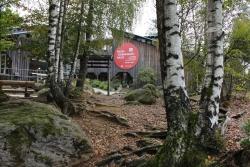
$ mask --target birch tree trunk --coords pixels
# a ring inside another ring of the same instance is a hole
[[[93,18],[94,6],[93,1],[89,1],[89,8],[87,16],[87,23],[86,40],[86,51],[80,58],[80,69],[78,78],[76,86],[81,90],[85,89],[84,88],[84,83],[86,78],[87,70],[87,65],[89,57],[88,55],[89,53],[89,46],[91,39],[92,34]]]
[[[224,33],[222,29],[222,21],[223,17],[222,12],[222,5],[223,5],[221,0],[208,0],[208,27],[207,31],[208,37],[208,56],[207,61],[206,76],[204,81],[204,85],[200,102],[200,106],[202,114],[201,126],[202,127],[201,132],[201,141],[205,147],[209,150],[213,152],[218,152],[219,150],[218,146],[216,143],[216,138],[218,131],[219,110],[220,98],[222,88],[224,72],[224,67],[223,44],[223,39]]]
[[[73,61],[71,65],[71,68],[68,81],[66,87],[65,92],[65,96],[68,96],[69,92],[71,88],[71,83],[75,73],[76,69],[76,65],[79,54],[80,46],[82,39],[81,41],[82,35],[82,26],[83,22],[84,6],[84,1],[82,0],[81,3],[80,16],[78,17],[80,17],[78,25],[77,33],[77,37],[75,50],[73,58]]]
[[[50,0],[49,3],[49,19],[48,38],[48,82],[50,85],[50,90],[56,103],[61,109],[64,114],[70,115],[75,112],[74,106],[72,104],[64,95],[61,89],[57,83],[56,82],[55,78],[57,74],[56,73],[56,61],[55,48],[57,28],[58,20],[58,1],[56,0]]]
[[[61,50],[62,34],[63,27],[62,29],[63,24],[64,14],[65,4],[65,0],[61,0],[60,5],[59,15],[57,27],[56,43],[55,50],[55,58],[56,56],[55,69],[56,71],[55,80],[58,81],[59,71],[60,65],[59,67],[60,63],[60,54]]]
[[[62,82],[64,79],[64,70],[63,55],[63,51],[64,41],[66,28],[65,25],[65,19],[67,11],[67,7],[69,2],[69,0],[63,0],[65,1],[64,4],[63,14],[62,21],[62,30],[61,37],[60,48],[59,61],[59,65],[58,69],[59,67],[58,73],[59,71],[58,76],[58,82],[62,84]]]
[[[49,22],[48,39],[48,74],[48,78],[50,82],[55,81],[56,75],[56,57],[55,53],[56,39],[57,32],[58,16],[58,1],[56,0],[50,0],[49,3]]]
[[[157,9],[159,35],[160,47],[164,47],[160,49],[161,63],[161,67],[163,87],[164,94],[165,106],[167,117],[168,132],[165,144],[153,160],[152,160],[142,166],[171,167],[195,167],[194,160],[197,164],[201,162],[195,158],[196,155],[193,156],[196,146],[196,141],[194,137],[196,125],[195,120],[190,108],[190,104],[186,89],[183,64],[183,58],[181,48],[181,38],[180,29],[177,6],[177,0],[164,0],[162,1],[158,0],[156,5]]]

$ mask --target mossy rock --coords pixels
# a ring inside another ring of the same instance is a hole
[[[80,160],[84,159],[84,160],[88,159],[91,152],[91,147],[86,136],[77,125],[72,122],[69,118],[64,115],[53,106],[26,100],[19,100],[17,101],[13,101],[5,102],[0,104],[0,161],[2,166],[26,166],[28,167],[39,166],[43,167],[48,166],[69,166]]]
[[[150,105],[156,103],[156,99],[160,96],[159,95],[157,88],[154,85],[150,84],[148,84],[146,85],[142,88],[131,91],[125,96],[125,100],[128,101],[136,101],[142,103],[140,104],[145,104]]]

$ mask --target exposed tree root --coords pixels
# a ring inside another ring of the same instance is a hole
[[[136,131],[132,132],[129,132],[125,134],[124,135],[124,136],[131,137],[135,137],[142,136],[152,138],[165,139],[167,135],[167,131]]]
[[[130,153],[125,153],[115,152],[114,154],[110,155],[103,160],[97,163],[96,166],[100,167],[103,166],[107,165],[112,162],[115,161],[120,161],[117,163],[122,164],[120,163],[125,162],[124,160],[128,157],[133,155],[142,156],[144,154],[156,154],[158,150],[162,145],[150,145],[145,147],[129,152]]]
[[[117,115],[113,113],[106,111],[90,110],[92,111],[88,110],[87,110],[89,114],[93,114],[97,116],[108,120],[123,126],[129,127],[128,121],[124,118]]]
[[[234,119],[238,119],[241,118],[244,114],[248,113],[245,111],[243,112],[241,112],[236,114],[232,116],[230,117]]]

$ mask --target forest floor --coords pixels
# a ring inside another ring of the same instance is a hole
[[[129,132],[140,131],[150,131],[159,130],[164,131],[167,125],[166,122],[166,116],[162,99],[158,99],[156,104],[152,105],[128,105],[123,99],[122,95],[116,94],[111,96],[99,95],[95,94],[87,99],[99,105],[94,107],[99,111],[107,111],[127,120],[128,126],[123,125],[105,118],[92,113],[89,111],[83,114],[79,117],[74,117],[73,120],[80,125],[90,139],[93,146],[94,153],[91,159],[87,162],[82,163],[79,167],[94,167],[99,162],[104,159],[109,153],[113,152],[120,153],[119,150],[134,150],[138,149],[138,145],[143,140],[145,136],[129,136],[123,135]],[[225,130],[225,141],[226,151],[235,151],[240,149],[240,140],[244,137],[244,133],[242,127],[245,122],[250,119],[250,100],[244,100],[240,97],[236,97],[228,104],[227,115],[230,119]],[[162,144],[162,140],[155,140],[154,143]],[[109,163],[109,167],[118,166],[113,163]],[[137,156],[133,156],[128,159],[135,159],[140,158]]]

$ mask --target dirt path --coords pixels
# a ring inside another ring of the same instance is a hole
[[[145,131],[155,129],[162,129],[166,128],[166,124],[165,113],[162,101],[158,100],[156,104],[151,106],[137,105],[123,105],[126,103],[122,99],[120,95],[107,96],[101,95],[95,95],[94,101],[117,107],[108,107],[100,109],[102,110],[107,110],[119,116],[127,119],[129,127],[122,126],[115,123],[96,116],[91,114],[86,114],[82,117],[75,117],[74,119],[82,128],[90,138],[95,152],[93,158],[86,163],[79,166],[84,167],[94,167],[96,162],[100,161],[105,154],[122,149],[125,146],[129,146],[133,149],[137,147],[135,142],[141,139],[140,137],[128,137],[124,136],[125,133],[133,131]]]
[[[125,133],[133,131],[146,131],[158,129],[164,130],[166,127],[166,115],[163,106],[163,100],[158,99],[156,105],[125,105],[125,101],[122,99],[122,95],[116,95],[109,96],[99,95],[94,95],[91,100],[97,103],[103,103],[107,106],[99,106],[99,110],[106,110],[119,116],[127,119],[129,127],[118,125],[118,124],[102,118],[103,117],[98,117],[92,114],[86,113],[81,117],[74,117],[74,121],[78,123],[86,133],[90,139],[92,143],[94,149],[94,153],[93,157],[88,161],[78,166],[80,167],[94,167],[96,163],[103,159],[108,153],[120,150],[126,146],[129,146],[130,149],[137,149],[136,142],[137,141],[143,138],[139,137],[128,137],[124,136]],[[239,144],[240,140],[244,135],[241,128],[244,122],[248,119],[250,119],[250,105],[249,101],[243,101],[239,99],[234,99],[230,105],[229,112],[226,114],[230,117],[234,116],[234,115],[244,111],[245,113],[241,118],[235,119],[232,118],[229,123],[225,132],[226,150],[236,150],[240,148]],[[109,166],[115,166],[114,164]]]

